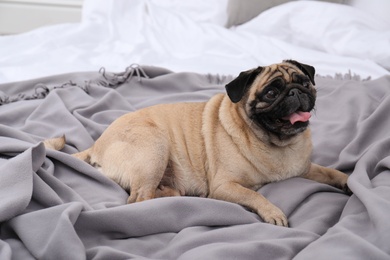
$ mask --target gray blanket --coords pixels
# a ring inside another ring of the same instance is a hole
[[[260,259],[390,259],[390,76],[370,81],[339,80],[317,77],[318,99],[315,112],[311,120],[314,146],[313,161],[325,166],[331,166],[350,174],[349,185],[354,194],[350,197],[332,187],[300,178],[294,178],[262,187],[259,191],[286,213],[291,227],[285,228],[266,224],[255,214],[236,204],[204,198],[190,197],[163,198],[127,205],[127,193],[92,167],[74,158],[70,154],[89,147],[112,121],[124,113],[159,103],[191,101],[205,101],[215,94],[224,91],[224,86],[231,78],[227,77],[189,73],[173,73],[162,68],[130,66],[125,72],[116,74],[103,71],[62,75],[0,85],[0,259]],[[64,151],[47,151],[40,141],[63,134],[68,138]]]

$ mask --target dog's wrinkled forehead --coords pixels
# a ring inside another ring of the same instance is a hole
[[[261,86],[265,86],[270,82],[277,78],[282,78],[286,84],[296,82],[294,83],[298,83],[303,80],[306,79],[311,81],[314,86],[314,82],[310,77],[295,66],[287,63],[283,63],[285,64],[276,64],[265,67],[264,67],[260,77],[258,77],[255,83],[259,84]]]
[[[226,90],[229,97],[233,103],[237,103],[247,94],[249,89],[252,89],[252,94],[254,91],[254,89],[260,90],[265,87],[267,83],[272,82],[276,78],[282,78],[285,83],[288,84],[293,82],[298,83],[306,81],[306,82],[310,81],[315,86],[314,78],[315,70],[312,66],[305,64],[292,60],[286,60],[281,63],[268,66],[264,67],[258,67],[254,69],[246,71],[241,72],[239,76],[235,79],[226,85]]]

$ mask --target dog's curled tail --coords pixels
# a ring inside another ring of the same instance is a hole
[[[63,149],[66,143],[66,139],[64,134],[63,136],[55,138],[47,139],[43,141],[44,144],[47,149],[57,150],[58,151]],[[89,149],[88,149],[78,153],[72,154],[75,157],[88,163],[90,163],[90,152],[91,148]]]
[[[47,139],[44,141],[43,142],[46,148],[49,149],[56,150],[60,150],[64,148],[66,141],[65,135],[63,135],[63,136],[55,138]]]

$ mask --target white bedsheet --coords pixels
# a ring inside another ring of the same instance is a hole
[[[0,83],[15,81],[75,71],[95,71],[102,67],[112,71],[121,71],[132,63],[165,67],[174,71],[185,71],[236,75],[241,71],[257,66],[265,65],[287,59],[294,59],[315,66],[318,74],[332,76],[336,73],[348,73],[359,75],[363,78],[376,78],[390,73],[390,27],[382,21],[353,7],[321,2],[297,1],[272,8],[243,25],[228,29],[223,26],[227,16],[225,12],[227,1],[205,1],[117,0],[85,0],[82,23],[76,24],[65,24],[41,28],[24,34],[0,37]]]

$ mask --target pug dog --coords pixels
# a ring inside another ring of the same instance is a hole
[[[123,115],[112,123],[91,148],[73,155],[97,168],[105,175],[130,192],[128,204],[165,196],[201,196],[240,204],[256,212],[265,222],[281,226],[288,226],[288,220],[284,213],[256,190],[268,183],[279,181],[294,177],[301,177],[334,186],[350,193],[347,184],[348,176],[342,172],[311,163],[312,146],[309,120],[316,101],[316,93],[314,77],[315,71],[314,67],[292,60],[286,60],[281,63],[242,72],[239,76],[226,85],[226,94],[217,94],[207,102],[193,103],[160,104]],[[63,137],[56,140],[49,140],[46,144],[59,149],[65,142]]]

